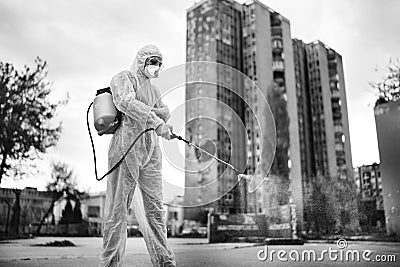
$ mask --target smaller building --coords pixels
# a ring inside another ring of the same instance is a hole
[[[367,227],[368,230],[371,230],[371,227],[375,227],[382,228],[385,224],[382,187],[382,180],[380,168],[380,164],[374,163],[370,165],[365,165],[358,167],[354,169],[354,175],[357,193],[360,199],[360,227]]]
[[[50,194],[46,191],[40,191],[33,187],[26,187],[20,191],[20,231],[24,233],[31,233],[33,225],[38,225],[43,217],[46,213],[51,205],[52,199]],[[7,226],[10,227],[7,223],[7,219],[9,224],[12,216],[12,206],[14,205],[16,197],[14,192],[12,188],[0,188],[0,231],[5,232]],[[45,224],[50,223],[52,219],[51,215],[46,219]]]
[[[99,236],[103,234],[103,221],[105,213],[105,203],[106,195],[105,190],[101,192],[89,194],[85,199],[84,198],[81,202],[82,219],[86,220],[88,223],[88,234],[91,235]]]

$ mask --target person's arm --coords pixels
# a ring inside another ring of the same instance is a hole
[[[113,77],[110,85],[112,93],[114,103],[118,110],[142,124],[146,126],[146,128],[152,128],[156,129],[160,126],[164,124],[164,121],[160,118],[153,112],[151,107],[136,99],[136,94],[133,85],[129,79],[127,72],[122,72],[117,75]],[[156,132],[160,135],[160,131]]]
[[[154,86],[154,90],[156,90],[157,94],[157,95],[159,99],[157,103],[153,109],[154,113],[165,122],[167,122],[170,117],[170,114],[168,106],[161,100],[161,95],[157,87]]]
[[[153,108],[153,110],[157,116],[163,120],[165,122],[167,122],[170,117],[169,109],[168,108],[165,104],[161,102],[159,108]]]

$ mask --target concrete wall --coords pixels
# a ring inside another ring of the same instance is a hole
[[[345,138],[344,146],[345,150],[345,156],[347,169],[348,179],[352,179],[354,176],[352,160],[351,145],[349,126],[348,113],[347,102],[346,89],[344,77],[343,61],[341,56],[337,55],[336,57],[337,63],[337,68],[339,76],[340,94],[341,103],[342,117],[343,131]]]
[[[284,20],[282,24],[283,36],[285,71],[285,79],[287,99],[287,107],[289,118],[289,123],[290,145],[289,149],[291,166],[289,174],[291,195],[292,201],[296,206],[296,213],[299,229],[301,232],[303,220],[303,193],[302,180],[301,167],[299,131],[298,120],[298,109],[295,76],[295,72],[293,50],[290,27],[290,23]]]
[[[382,180],[384,209],[385,211],[387,234],[394,234],[398,237],[400,237],[400,209],[399,205],[400,201],[400,138],[400,100],[397,101],[380,104],[374,108],[378,140],[378,144],[380,155],[380,165]]]

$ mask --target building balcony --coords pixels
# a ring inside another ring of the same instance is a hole
[[[273,61],[272,66],[272,70],[275,71],[284,71],[284,62],[279,60],[277,61]]]
[[[335,75],[330,75],[329,78],[330,82],[338,82],[339,80],[339,75],[337,74],[333,74]]]
[[[275,79],[274,78],[274,83],[279,87],[283,87],[285,85],[285,81],[284,78],[280,77],[279,77]]]
[[[272,27],[271,28],[271,36],[276,37],[282,37],[282,28],[279,26],[274,26]]]
[[[337,157],[336,160],[336,164],[338,167],[342,166],[346,164],[346,161],[344,157]]]
[[[342,143],[335,143],[334,147],[336,152],[337,156],[343,156],[344,154],[344,144]]]
[[[334,58],[328,59],[328,66],[333,66],[331,67],[335,66],[336,68],[337,62],[336,57],[332,57]]]
[[[332,112],[335,113],[339,113],[337,114],[341,113],[341,103],[339,101],[332,99],[331,104],[332,108]]]
[[[276,54],[282,53],[283,49],[283,47],[278,45],[274,45],[273,43],[272,51]]]
[[[337,72],[337,64],[336,60],[329,60],[328,63],[328,68],[330,72]]]
[[[281,26],[282,22],[282,20],[281,15],[277,14],[274,14],[271,18],[271,26],[273,27],[277,27]]]
[[[335,121],[341,121],[342,117],[342,114],[339,112],[333,112],[332,117],[335,123]]]
[[[340,98],[341,97],[340,92],[339,90],[332,90],[331,93],[331,97],[334,98]]]
[[[328,60],[331,61],[336,60],[336,54],[333,50],[329,49],[328,52]]]
[[[344,133],[343,132],[343,126],[341,125],[334,125],[334,132]]]

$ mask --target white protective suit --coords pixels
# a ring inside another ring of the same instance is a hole
[[[134,194],[133,208],[146,244],[153,266],[176,266],[174,254],[167,242],[167,237],[165,211],[163,206],[162,181],[161,171],[162,167],[162,158],[157,132],[151,131],[140,137],[125,159],[115,171],[108,176],[106,196],[103,244],[103,249],[100,255],[100,266],[121,266],[126,244],[127,232],[127,216]],[[169,110],[160,99],[160,93],[157,88],[150,83],[150,79],[144,74],[144,70],[146,58],[153,56],[162,56],[156,46],[149,45],[144,47],[138,52],[130,71],[124,71],[114,76],[111,82],[111,88],[114,104],[124,114],[120,126],[114,134],[109,147],[109,168],[113,167],[122,156],[139,133],[148,128],[156,128],[163,125],[169,118]]]

